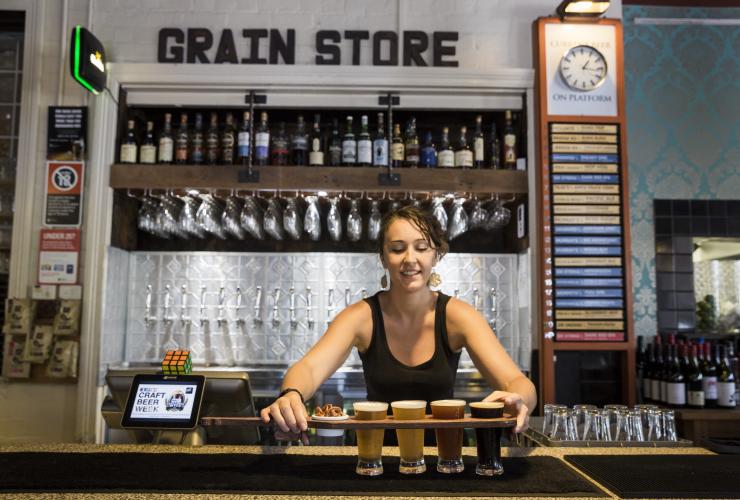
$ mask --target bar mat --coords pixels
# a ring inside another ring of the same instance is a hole
[[[46,492],[50,491],[85,492],[249,492],[265,494],[370,495],[393,496],[575,496],[605,497],[604,492],[580,476],[561,460],[549,457],[503,458],[504,475],[496,478],[486,478],[475,475],[475,457],[465,457],[465,472],[451,476],[435,472],[435,457],[427,457],[428,472],[415,476],[401,475],[398,471],[399,457],[384,457],[384,475],[376,477],[361,477],[355,474],[356,457],[346,456],[219,454],[77,453],[41,453],[20,452],[0,454],[0,491]]]
[[[584,455],[566,455],[564,459],[622,498],[740,498],[740,456],[722,455],[620,455],[605,456]]]

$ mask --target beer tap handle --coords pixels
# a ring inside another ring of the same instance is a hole
[[[152,319],[152,314],[151,316],[152,308],[152,286],[148,284],[146,288],[145,305],[145,310],[144,321],[147,326],[151,323]]]
[[[273,294],[273,298],[272,323],[274,327],[278,327],[280,325],[279,312],[279,302],[281,294],[281,290],[279,288],[275,288]]]
[[[208,321],[205,314],[206,304],[206,286],[201,286],[200,301],[200,308],[199,312],[200,314],[200,323],[203,327]]]
[[[362,288],[361,291],[361,295],[362,299],[366,299],[368,296],[368,292],[366,288]]]
[[[218,302],[218,308],[217,321],[220,327],[225,320],[225,287],[221,286],[219,291]]]
[[[291,326],[295,328],[297,324],[296,311],[296,297],[294,287],[290,287],[289,292],[289,313]]]
[[[309,329],[313,329],[314,323],[313,315],[312,296],[311,288],[306,286],[306,312],[307,324]]]
[[[457,299],[458,297],[459,299],[459,289],[455,288],[453,292],[453,297]]]
[[[169,284],[165,286],[164,302],[163,313],[163,318],[164,322],[168,324],[171,323],[172,319],[170,316],[171,304],[171,287]]]
[[[490,290],[491,305],[490,310],[490,321],[492,328],[495,332],[497,324],[497,297],[496,290],[493,286]]]
[[[182,284],[181,289],[180,314],[180,320],[181,324],[189,324],[190,320],[186,313],[188,308],[187,303],[187,285]]]
[[[347,307],[350,305],[351,301],[351,293],[350,288],[345,288],[345,296],[344,294],[345,300],[345,307]]]
[[[253,308],[254,308],[254,316],[253,321],[256,326],[262,323],[261,315],[262,299],[262,287],[257,285],[256,289],[255,300]]]
[[[473,306],[476,311],[481,311],[480,302],[480,294],[478,288],[474,288],[473,291]]]
[[[333,316],[334,304],[334,290],[333,288],[329,288],[328,292],[327,303],[327,322],[328,324],[331,320]]]
[[[243,296],[241,288],[239,285],[236,289],[236,300],[235,315],[237,324],[244,324],[244,319],[240,317],[242,306]]]

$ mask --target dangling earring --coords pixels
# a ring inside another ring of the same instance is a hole
[[[428,282],[429,286],[435,288],[440,286],[442,281],[441,276],[433,268]]]
[[[388,289],[389,287],[389,280],[388,276],[389,274],[387,269],[384,269],[384,273],[380,280],[381,288],[384,289]]]

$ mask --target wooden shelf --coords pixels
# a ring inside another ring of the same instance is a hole
[[[553,342],[553,350],[556,351],[628,351],[630,347],[628,342],[564,342]]]
[[[316,420],[311,418],[307,420],[308,427],[327,429],[409,429],[458,428],[507,428],[516,426],[516,418],[508,416],[488,419],[478,418],[472,418],[468,415],[463,419],[450,420],[434,419],[430,414],[423,419],[417,420],[396,420],[391,416],[382,420],[357,420],[353,418],[333,421]],[[273,426],[272,422],[265,424],[260,417],[201,417],[200,422],[202,426]]]
[[[385,191],[406,192],[410,191],[447,193],[452,192],[517,194],[526,193],[528,188],[527,172],[503,170],[400,168],[392,171],[400,175],[400,184],[396,186],[384,186],[379,183],[379,174],[386,173],[388,169],[368,167],[314,167],[276,166],[252,167],[259,172],[260,180],[256,183],[239,182],[238,173],[243,167],[231,166],[115,164],[111,166],[110,187],[116,189],[235,189],[246,190],[367,191],[376,192]]]

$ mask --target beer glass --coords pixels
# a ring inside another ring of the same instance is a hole
[[[396,429],[400,452],[400,463],[399,472],[406,474],[416,474],[426,472],[426,467],[423,454],[424,436],[424,429]],[[397,420],[419,420],[425,418],[426,401],[416,400],[404,400],[402,401],[396,401],[391,403],[394,418]]]
[[[356,431],[358,446],[358,461],[356,469],[356,473],[361,475],[374,476],[379,475],[383,473],[382,457],[382,449],[384,434],[384,429],[359,429]],[[353,403],[355,419],[360,420],[381,420],[386,419],[388,404],[383,402],[366,401]]]
[[[444,473],[455,473],[462,472],[464,468],[462,457],[463,428],[457,428],[435,429],[438,452],[437,471]],[[450,400],[440,400],[431,402],[431,409],[433,417],[437,419],[463,419],[466,403],[464,400],[448,399]]]
[[[476,474],[486,476],[494,476],[503,474],[503,466],[501,460],[501,456],[500,441],[502,433],[501,428],[475,428],[478,458],[478,463],[476,467]],[[474,402],[470,403],[471,415],[474,418],[499,418],[503,416],[504,403],[500,402]]]

